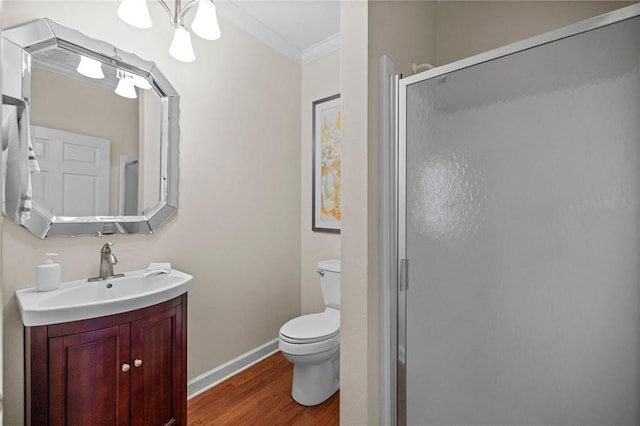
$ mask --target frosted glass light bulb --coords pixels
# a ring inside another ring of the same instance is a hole
[[[137,94],[133,83],[133,79],[125,77],[124,78],[120,78],[119,82],[114,92],[120,96],[127,98],[132,99],[137,98]]]
[[[118,9],[117,10],[117,15],[126,23],[137,28],[146,29],[151,27],[152,23],[146,2],[146,0],[122,0]]]
[[[192,46],[190,33],[183,27],[176,27],[174,34],[173,40],[169,49],[169,52],[172,57],[183,62],[193,62],[196,58]]]
[[[193,21],[191,27],[195,34],[204,39],[209,40],[216,40],[220,38],[221,34],[217,17],[216,8],[215,4],[210,0],[199,0],[197,11]]]
[[[133,85],[141,89],[148,90],[152,88],[152,87],[148,80],[143,77],[136,75],[132,75],[133,81]]]
[[[80,62],[77,68],[77,72],[87,77],[95,79],[104,79],[104,74],[102,68],[102,64],[98,61],[94,59],[83,56],[81,56]]]

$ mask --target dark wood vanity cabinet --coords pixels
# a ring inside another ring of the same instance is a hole
[[[26,364],[26,413],[27,425],[186,425],[186,318],[187,296],[185,294],[172,300],[153,306],[121,314],[73,322],[25,328]]]

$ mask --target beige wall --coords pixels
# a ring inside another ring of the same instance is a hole
[[[121,155],[138,157],[138,100],[125,98],[117,95],[112,90],[45,70],[34,68],[32,72],[31,87],[30,118],[32,124],[70,132],[93,136],[110,140],[110,187],[109,210],[111,215],[118,215],[119,160]],[[96,105],[103,107],[97,109]],[[160,199],[156,197],[155,202]]]
[[[23,349],[22,327],[15,304],[14,290],[33,285],[34,271],[44,252],[58,251],[64,280],[83,278],[97,274],[100,246],[107,241],[115,242],[113,250],[119,260],[116,271],[142,269],[151,261],[171,261],[174,267],[195,275],[194,287],[189,295],[188,376],[192,378],[276,337],[280,326],[287,320],[300,314],[300,167],[291,167],[300,162],[300,66],[221,19],[222,38],[214,43],[194,37],[194,48],[199,59],[189,65],[175,61],[166,53],[173,33],[158,3],[149,3],[154,23],[153,29],[140,30],[127,26],[116,17],[117,2],[42,2],[4,1],[4,26],[14,25],[45,16],[156,63],[180,93],[180,208],[177,215],[153,235],[38,240],[23,229],[5,221],[2,231],[2,281],[4,286],[5,424],[21,424],[23,408]]]
[[[371,358],[375,358],[376,349],[369,346],[369,319],[376,321],[375,316],[369,316],[368,309],[369,299],[372,295],[367,280],[368,240],[368,189],[367,95],[367,3],[343,1],[340,10],[341,52],[340,82],[343,114],[342,151],[342,213],[341,254],[342,258],[341,273],[341,370],[340,423],[346,425],[376,424],[376,413],[371,413],[370,394],[377,393],[375,377],[370,380],[368,368]]]
[[[558,28],[632,4],[634,2],[600,1],[444,1],[437,4],[437,64],[441,65]]]
[[[340,258],[340,234],[316,232],[311,231],[312,221],[312,102],[336,94],[340,92],[340,53],[336,51],[302,66],[301,75],[302,86],[301,107],[301,263],[301,308],[303,314],[323,311],[324,308],[319,278],[317,274],[317,262],[320,260]]]
[[[370,1],[369,6],[368,25],[370,29],[368,41],[369,65],[369,87],[377,88],[377,57],[385,53],[395,63],[398,72],[405,76],[412,75],[412,63],[420,64],[425,63],[435,64],[436,58],[436,23],[438,4],[434,1]]]

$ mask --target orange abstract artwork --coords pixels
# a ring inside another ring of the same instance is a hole
[[[321,140],[321,213],[324,220],[331,220],[340,221],[341,217],[340,208],[340,180],[341,162],[340,147],[341,115],[339,105],[323,111],[322,115]]]
[[[335,95],[313,102],[313,109],[313,203],[312,230],[326,232],[340,232],[341,222],[341,130],[342,126],[341,118],[340,95]]]

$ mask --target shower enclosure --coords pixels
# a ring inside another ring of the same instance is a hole
[[[398,81],[397,193],[397,244],[397,258],[388,263],[398,273],[397,292],[391,299],[398,318],[391,333],[396,403],[393,417],[401,425],[638,425],[640,421],[640,5],[634,6]]]

